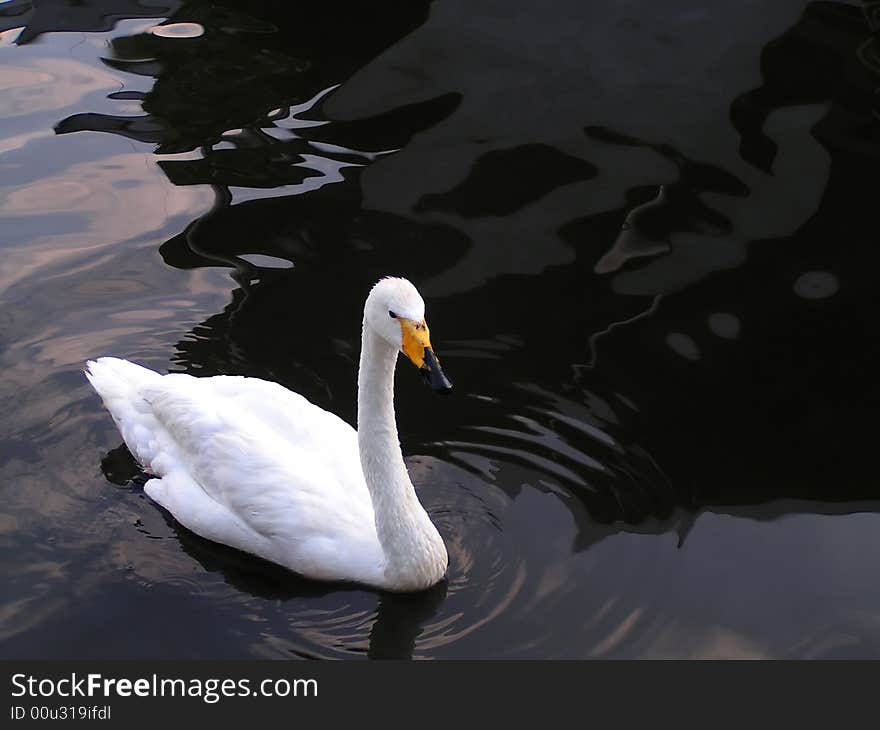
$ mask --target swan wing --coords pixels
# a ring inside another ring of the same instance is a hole
[[[209,388],[214,397],[242,408],[287,441],[294,449],[306,449],[316,459],[336,471],[340,482],[344,484],[357,484],[364,488],[357,493],[359,497],[370,500],[363,478],[358,449],[357,433],[354,428],[336,415],[313,404],[304,397],[276,383],[256,378],[240,376],[217,376],[195,379]]]
[[[255,554],[314,578],[374,580],[382,561],[369,494],[360,469],[356,433],[348,424],[281,386],[256,379],[225,376],[198,378],[181,374],[159,375],[129,363],[104,363],[106,357],[89,366],[89,376],[116,421],[127,444],[147,470],[158,477],[147,484],[148,495],[171,512],[185,526],[203,536]],[[113,389],[101,381],[110,377],[110,367],[115,371]],[[118,381],[121,372],[126,377],[127,391]]]

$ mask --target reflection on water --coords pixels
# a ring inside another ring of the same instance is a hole
[[[0,4],[0,159],[2,391],[0,542],[6,587],[0,608],[4,656],[213,657],[811,657],[880,655],[880,590],[865,556],[877,553],[877,489],[870,476],[879,333],[873,311],[873,177],[880,152],[876,4],[729,2],[709,11],[690,0],[657,6],[564,2],[552,14],[524,3],[500,13],[491,3],[374,3],[365,8],[277,3],[13,2]],[[108,353],[191,374],[241,373],[277,380],[353,423],[361,306],[369,286],[383,274],[405,274],[426,293],[436,345],[458,387],[454,398],[435,399],[404,369],[398,378],[397,406],[403,445],[414,484],[450,548],[449,579],[421,596],[395,596],[307,581],[191,534],[143,497],[143,479],[78,370],[85,359]]]

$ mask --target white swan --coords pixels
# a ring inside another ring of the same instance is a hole
[[[145,484],[145,492],[192,532],[279,564],[309,578],[332,581],[351,581],[393,591],[415,591],[429,587],[444,578],[448,561],[445,544],[418,499],[401,455],[393,403],[394,373],[398,351],[403,351],[437,391],[452,389],[432,351],[422,297],[406,279],[386,278],[374,286],[365,303],[358,382],[358,430],[278,384],[241,376],[194,377],[183,374],[160,374],[124,360],[104,357],[87,363],[86,376],[111,414],[127,446],[152,478]]]

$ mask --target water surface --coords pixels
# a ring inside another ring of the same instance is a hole
[[[876,177],[880,155],[878,3],[671,0],[667,2],[377,2],[358,10],[336,2],[0,1],[0,563],[0,656],[33,658],[880,657],[880,502],[873,460],[880,373]],[[386,273],[408,276],[425,295],[435,346],[457,388],[452,398],[435,398],[403,364],[396,380],[399,427],[413,482],[450,548],[449,580],[424,594],[404,596],[312,583],[188,533],[142,495],[143,479],[80,370],[85,359],[111,353],[165,371],[272,378],[354,423],[361,306],[371,283]]]

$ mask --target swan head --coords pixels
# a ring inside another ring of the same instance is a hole
[[[406,279],[389,277],[381,280],[372,288],[365,305],[364,321],[372,330],[397,350],[401,351],[416,365],[431,388],[439,392],[449,392],[452,388],[452,384],[445,375],[431,345],[429,331],[425,318],[425,303],[413,284]]]

